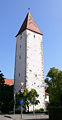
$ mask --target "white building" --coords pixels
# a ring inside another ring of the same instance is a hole
[[[45,94],[45,106],[46,110],[49,103],[49,95],[46,91]]]
[[[29,90],[33,89],[32,88],[36,89],[36,90],[39,95],[38,100],[39,98],[40,103],[36,106],[35,105],[35,109],[45,108],[45,96],[44,81],[44,73],[43,58],[42,40],[42,34],[39,29],[33,18],[30,13],[29,11],[18,33],[16,36],[16,47],[15,62],[15,76],[14,81],[15,79],[14,86],[14,92],[17,93],[21,87],[20,82],[23,81],[25,83],[24,86],[25,87]],[[33,109],[31,105],[30,110],[32,110]]]

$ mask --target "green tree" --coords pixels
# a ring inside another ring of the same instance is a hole
[[[29,98],[29,90],[26,88],[24,88],[24,94],[23,92],[24,99],[24,103],[26,107],[28,112],[29,112],[29,107],[30,103]]]
[[[35,89],[31,89],[31,91],[29,93],[29,100],[31,104],[32,106],[33,104],[33,115],[34,113],[34,105],[37,105],[39,102],[40,101],[36,99],[39,97],[39,96],[36,90]]]
[[[13,86],[10,86],[3,83],[5,83],[4,78],[3,72],[2,74],[0,70],[0,109],[2,112],[3,113],[9,113],[10,110],[13,110]]]
[[[0,69],[0,86],[3,85],[4,85],[4,77],[3,72],[2,74]]]
[[[50,69],[45,80],[45,81],[48,85],[48,87],[46,91],[49,93],[50,103],[50,104],[59,106],[62,105],[62,71],[59,70],[53,67],[53,68]]]
[[[1,71],[0,69],[0,111],[3,105],[4,105],[3,101],[2,97],[3,99],[3,94],[2,93],[4,90],[4,76],[2,72]]]
[[[16,106],[18,107],[20,104],[20,100],[24,100],[24,108],[26,112],[26,108],[29,113],[29,103],[30,105],[29,96],[29,90],[26,88],[24,88],[24,92],[22,94],[21,89],[19,91],[16,95]]]
[[[1,103],[1,110],[3,113],[9,113],[9,111],[12,111],[13,110],[13,86],[9,86],[9,85],[4,85],[4,87],[3,87],[3,91],[2,90],[0,91],[0,103]],[[1,89],[2,89],[2,88]]]
[[[33,89],[30,91],[26,88],[24,88],[23,97],[22,96],[21,90],[19,90],[19,91],[16,95],[16,105],[21,105],[19,104],[21,99],[25,100],[24,101],[25,108],[26,108],[29,113],[29,107],[32,103],[32,105],[37,105],[39,102],[39,100],[37,100],[38,96],[39,96],[36,91],[37,90]]]

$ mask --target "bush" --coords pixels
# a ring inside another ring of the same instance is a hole
[[[2,111],[0,109],[0,114],[2,114]]]
[[[44,112],[44,109],[42,108],[34,111],[36,112],[34,113],[40,113]]]
[[[48,108],[49,114],[49,120],[62,120],[62,107],[50,107]]]
[[[44,109],[42,108],[40,109],[38,109],[34,110],[35,113],[40,113],[44,112]],[[29,113],[33,113],[33,111],[30,111]]]
[[[9,114],[14,114],[14,111],[9,111]]]

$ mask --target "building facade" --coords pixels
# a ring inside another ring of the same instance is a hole
[[[16,94],[21,88],[20,82],[24,82],[24,86],[22,87],[26,87],[29,90],[34,89],[32,88],[36,89],[36,90],[39,95],[38,99],[40,102],[36,107],[35,105],[35,109],[45,108],[45,95],[44,80],[44,73],[43,58],[42,40],[42,34],[39,29],[32,16],[30,12],[29,11],[18,33],[16,36],[16,46],[15,61],[15,67],[14,82],[14,93]],[[31,104],[30,109],[31,110],[33,110],[33,106]]]

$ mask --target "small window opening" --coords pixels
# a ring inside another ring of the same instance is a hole
[[[35,34],[34,37],[35,39]]]
[[[35,74],[35,77],[37,77],[37,74]]]
[[[21,44],[20,47],[21,49]]]
[[[19,59],[21,59],[21,56],[19,56]]]
[[[19,72],[19,76],[20,78],[20,74]]]
[[[20,36],[20,39],[22,39],[22,36]]]

